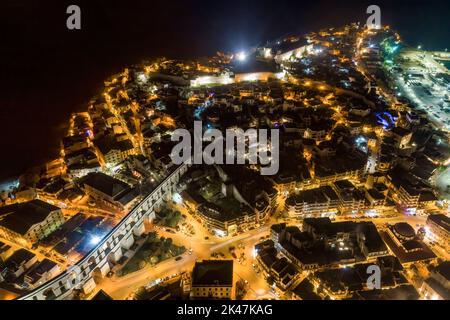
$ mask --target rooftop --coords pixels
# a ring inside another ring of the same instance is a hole
[[[450,281],[450,261],[445,261],[438,265],[434,270],[436,272],[441,275],[448,281]]]
[[[295,294],[303,300],[321,300],[320,296],[315,293],[314,291],[314,287],[308,279],[305,279],[293,289],[293,293]]]
[[[394,228],[395,232],[404,237],[409,238],[414,238],[415,236],[416,235],[414,230],[408,223],[404,222],[398,222],[400,223],[396,223],[393,228]]]
[[[25,249],[20,249],[16,251],[5,261],[4,266],[5,267],[10,270],[15,270],[19,268],[22,264],[29,261],[35,257],[36,255],[33,253]]]
[[[36,267],[31,270],[26,275],[26,279],[28,283],[33,284],[34,284],[42,278],[45,274],[46,273],[52,270],[57,264],[49,259],[45,259],[39,263]]]

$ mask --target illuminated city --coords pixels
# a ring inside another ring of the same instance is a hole
[[[0,300],[413,300],[450,300],[450,69],[450,53],[407,43],[395,25],[369,26],[363,20],[265,40],[262,45],[237,46],[202,58],[155,57],[125,66],[96,85],[102,88],[65,120],[64,133],[58,136],[58,155],[2,184],[0,215]],[[217,163],[195,162],[195,150],[179,165],[172,160],[178,130],[199,138],[203,160],[208,149]],[[245,154],[245,161],[224,162],[239,154],[239,145],[215,144],[220,138],[208,139],[208,134],[243,132],[242,148],[254,150],[255,156]],[[280,141],[270,135],[263,146],[247,134],[253,129],[259,133],[275,129]],[[261,154],[270,150],[269,161],[277,161],[277,172],[266,176]],[[371,270],[380,271],[379,280],[373,280]],[[448,28],[448,22],[442,22],[442,29]]]

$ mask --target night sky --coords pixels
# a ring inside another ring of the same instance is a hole
[[[236,51],[291,33],[303,33],[324,27],[338,26],[355,21],[365,21],[365,10],[369,4],[379,4],[382,11],[382,23],[391,25],[400,32],[403,38],[412,45],[422,44],[425,49],[443,49],[450,46],[449,1],[319,1],[280,1],[236,1],[156,0],[136,1],[94,0],[48,1],[0,0],[0,115],[2,156],[0,162],[0,179],[21,173],[27,168],[56,156],[60,139],[64,132],[64,127],[71,112],[86,109],[86,102],[102,88],[103,80],[128,65],[153,57],[162,55],[177,58],[187,58],[214,54],[217,50]],[[66,7],[71,4],[80,5],[82,13],[82,31],[70,31],[66,29]]]

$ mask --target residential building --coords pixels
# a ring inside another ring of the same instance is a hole
[[[233,286],[233,260],[203,260],[205,261],[196,262],[192,274],[192,284],[191,297],[195,299],[231,299]]]
[[[426,224],[430,231],[432,235],[432,237],[436,237],[436,240],[440,243],[444,245],[444,247],[448,249],[450,245],[450,219],[448,216],[441,214],[435,215],[429,215],[427,218]]]

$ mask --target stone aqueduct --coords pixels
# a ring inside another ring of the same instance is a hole
[[[189,164],[184,164],[179,166],[167,177],[158,186],[158,187],[147,196],[135,207],[122,220],[94,249],[75,265],[67,270],[63,273],[29,293],[18,298],[20,300],[36,300],[63,299],[70,298],[73,293],[74,289],[82,290],[86,293],[90,292],[95,288],[96,284],[93,275],[100,272],[102,276],[106,276],[110,269],[123,255],[122,249],[128,249],[134,244],[134,236],[139,236],[145,231],[144,222],[154,219],[154,209],[158,207],[166,196],[173,193],[181,177],[188,169]]]

